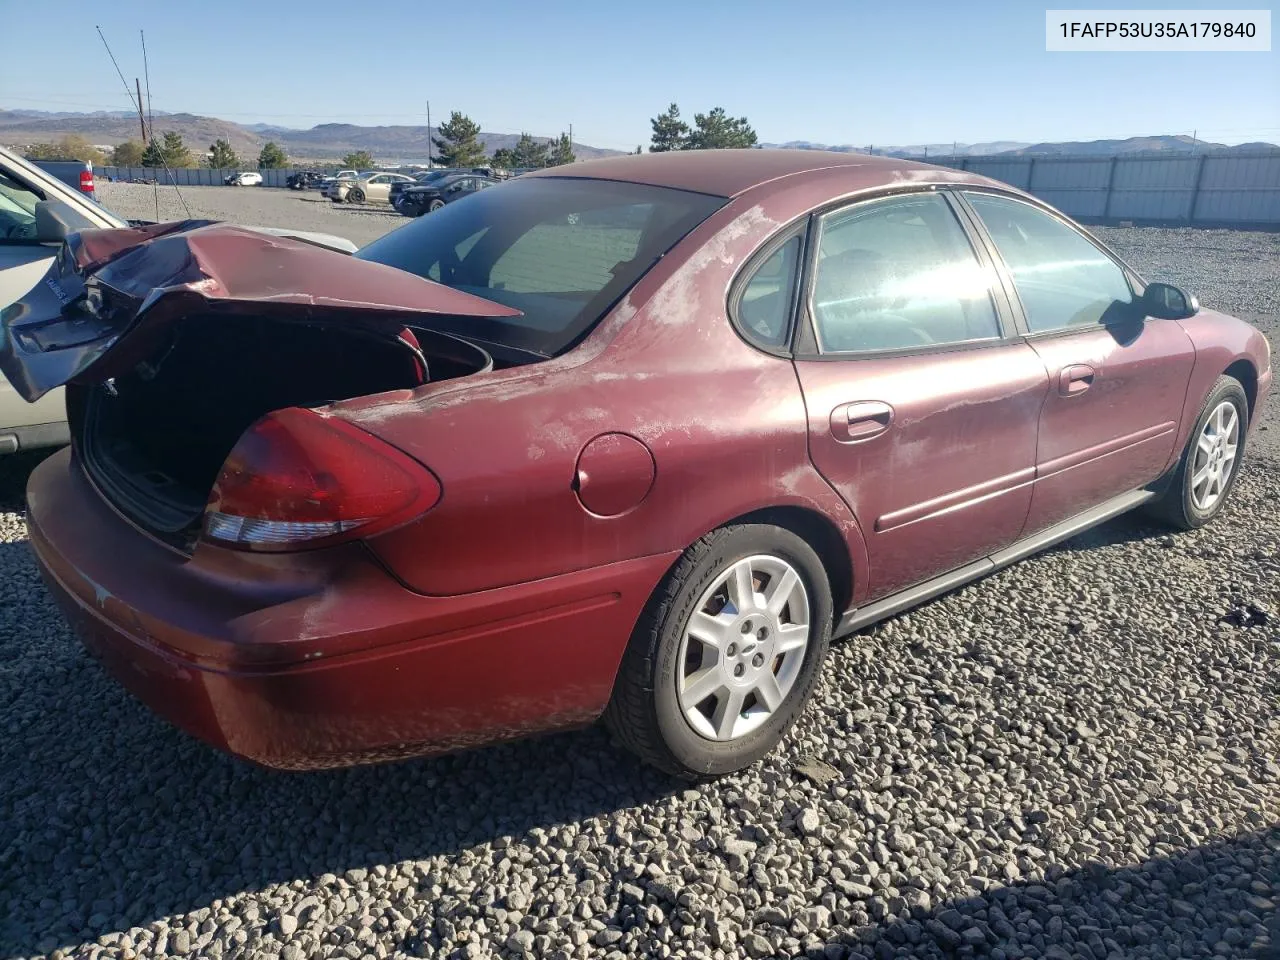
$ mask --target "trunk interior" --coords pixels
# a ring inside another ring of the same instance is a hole
[[[438,332],[414,328],[356,326],[357,321],[323,323],[228,315],[185,318],[148,360],[112,380],[76,388],[68,393],[73,432],[84,467],[105,495],[130,518],[162,539],[185,549],[193,548],[204,507],[222,464],[243,432],[265,413],[291,406],[308,407],[462,376],[492,368],[492,357],[472,343]]]

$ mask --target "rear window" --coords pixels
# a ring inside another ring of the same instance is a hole
[[[438,325],[455,332],[551,357],[574,345],[666,251],[725,202],[724,198],[653,186],[584,179],[537,178],[503,184],[501,189],[484,190],[450,204],[364,247],[355,256],[400,268],[445,285],[521,310],[519,318],[444,320]]]

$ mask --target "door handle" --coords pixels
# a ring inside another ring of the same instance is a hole
[[[846,443],[858,442],[872,438],[886,431],[893,421],[894,411],[889,404],[878,401],[857,401],[843,404],[835,408],[830,415],[830,428],[833,435],[838,441]]]
[[[1095,368],[1087,364],[1074,364],[1066,367],[1061,371],[1059,381],[1059,395],[1066,397],[1078,395],[1089,389],[1093,384],[1096,374]]]

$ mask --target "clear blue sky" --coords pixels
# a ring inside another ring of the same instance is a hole
[[[329,121],[369,124],[424,124],[429,99],[434,123],[456,108],[472,116],[485,130],[554,135],[572,123],[576,141],[624,150],[649,141],[649,119],[675,100],[687,117],[716,105],[749,118],[764,142],[793,140],[883,145],[949,141],[1090,139],[1199,130],[1200,137],[1232,143],[1259,139],[1280,142],[1280,53],[1047,53],[1044,49],[1044,9],[1069,3],[814,0],[798,3],[704,0],[655,0],[624,4],[546,0],[434,3],[429,0],[207,0],[117,0],[91,5],[51,1],[61,14],[55,27],[11,35],[0,63],[0,107],[55,110],[128,109],[128,101],[93,27],[100,23],[129,81],[143,72],[138,29],[145,28],[155,109],[301,127]],[[32,0],[0,0],[0,21],[14,24]],[[1250,6],[1197,0],[1200,8]],[[1095,1],[1074,6],[1121,7]]]

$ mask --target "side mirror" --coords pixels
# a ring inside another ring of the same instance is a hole
[[[91,229],[97,225],[60,200],[44,200],[37,203],[34,210],[36,233],[35,240],[39,243],[61,243],[71,234],[84,229]]]
[[[1160,282],[1154,282],[1147,285],[1140,300],[1142,308],[1148,316],[1160,319],[1184,319],[1195,315],[1200,309],[1197,299],[1192,295],[1171,284]]]
[[[36,204],[35,211],[36,240],[40,243],[60,243],[74,231],[65,216],[66,206],[58,201],[41,201]]]

